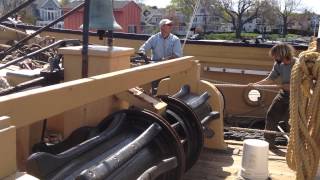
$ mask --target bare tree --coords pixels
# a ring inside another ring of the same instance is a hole
[[[3,15],[9,12],[25,2],[27,1],[25,0],[0,0],[0,14]],[[30,4],[29,6],[21,10],[17,13],[22,19],[24,23],[29,23],[33,24],[35,20],[35,18],[32,14],[32,9]],[[16,15],[15,13],[13,16]]]
[[[202,27],[198,27],[200,28],[202,32],[207,32],[207,29],[209,21],[209,17],[212,16],[212,12],[211,14],[213,4],[215,4],[216,0],[171,0],[171,6],[174,7],[185,15],[187,20],[191,20],[192,15],[196,12],[197,13],[197,17],[201,16],[203,25],[202,23]],[[196,4],[199,3],[199,6],[197,10]]]
[[[219,16],[223,18],[224,20],[233,24],[235,30],[236,38],[241,38],[241,33],[244,25],[249,22],[257,18],[263,5],[264,5],[265,1],[253,0],[218,0],[216,4],[215,3],[215,8],[217,8],[221,10],[220,12],[224,12],[219,15]]]
[[[0,0],[0,5],[3,9],[1,10],[3,11],[2,14],[4,14],[12,10],[17,7],[25,1],[23,0]]]
[[[301,4],[301,0],[278,0],[274,1],[277,3],[276,6],[277,13],[278,13],[282,21],[282,34],[284,38],[287,35],[288,31],[288,20],[289,16],[291,16],[294,12],[298,10],[299,5]]]
[[[274,27],[277,25],[277,21],[275,19],[278,15],[276,11],[276,7],[273,1],[265,1],[263,7],[262,5],[261,11],[258,18],[259,18],[259,24],[256,24],[259,26],[260,34],[261,32],[264,38],[265,38],[266,33],[267,29],[267,27],[273,28]]]
[[[198,0],[171,0],[171,5],[179,10],[187,16],[189,17],[192,13],[196,5],[196,1]]]

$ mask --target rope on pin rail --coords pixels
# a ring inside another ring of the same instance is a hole
[[[320,140],[320,77],[320,53],[316,51],[316,45],[314,41],[310,45],[308,50],[303,52],[299,55],[299,59],[292,68],[290,84],[290,118],[289,122],[291,126],[290,133],[290,138],[286,157],[288,166],[292,169],[296,171],[296,180],[310,180],[315,178],[319,161],[319,156],[320,152],[319,148]]]

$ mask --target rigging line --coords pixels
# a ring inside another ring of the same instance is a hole
[[[195,5],[193,13],[189,23],[185,39],[184,39],[182,47],[182,51],[183,51],[188,37],[189,36],[191,27],[192,27],[193,21],[195,17],[197,12],[200,5],[200,0],[197,0],[196,4]]]
[[[243,84],[239,84],[225,81],[213,80],[215,79],[200,78],[203,80],[210,82],[214,84],[225,84],[230,85],[231,88],[232,86],[231,87],[232,84],[235,88],[238,84],[239,87],[242,86],[240,87],[244,86],[242,87],[247,86]],[[253,86],[253,88],[258,90],[263,91],[275,93],[276,93],[280,92],[278,90],[274,90],[261,87],[255,86]]]

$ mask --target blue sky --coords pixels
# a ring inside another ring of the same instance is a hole
[[[301,1],[304,6],[311,10],[312,10],[318,14],[320,14],[320,4],[319,0],[303,0]],[[149,5],[161,7],[166,7],[170,2],[170,0],[144,0],[144,3]]]

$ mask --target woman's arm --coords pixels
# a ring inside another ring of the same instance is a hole
[[[255,83],[252,84],[259,85],[270,85],[277,84],[275,81],[268,78],[264,78],[266,79],[262,79],[262,80]]]

